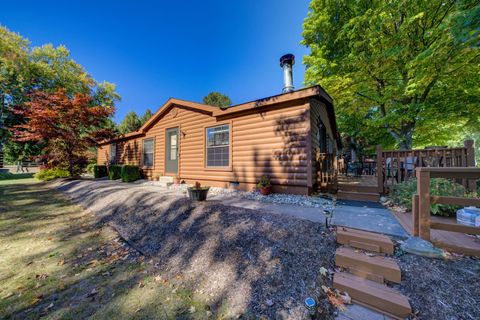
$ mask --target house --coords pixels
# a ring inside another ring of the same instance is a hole
[[[222,109],[213,106],[171,98],[137,131],[119,136],[98,146],[97,164],[113,163],[138,165],[146,179],[157,179],[162,176],[176,176],[187,183],[192,184],[198,181],[203,185],[233,188],[241,190],[253,190],[262,175],[266,174],[270,177],[273,191],[278,192],[308,195],[319,187],[329,188],[335,180],[334,161],[340,142],[331,98],[319,85],[294,91],[289,78],[285,82],[284,93]],[[289,67],[291,76],[292,57]]]

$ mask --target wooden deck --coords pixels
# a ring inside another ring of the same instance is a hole
[[[441,248],[451,251],[474,256],[480,256],[480,241],[478,238],[461,233],[435,229],[431,229],[431,239],[432,243]],[[394,216],[409,234],[413,234],[413,219],[411,213],[405,213],[393,212]],[[441,222],[442,223],[448,222],[453,219],[433,216],[431,218],[433,223]]]
[[[338,178],[338,191],[337,196],[339,199],[350,200],[370,201],[374,202],[378,202],[379,198],[377,183],[377,177],[373,176],[362,176],[356,177],[340,175]]]
[[[351,176],[339,175],[338,178],[338,183],[341,184],[346,184],[355,186],[359,186],[376,187],[377,185],[377,177],[375,176],[361,176],[357,177]]]

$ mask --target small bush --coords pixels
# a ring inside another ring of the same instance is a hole
[[[94,164],[92,169],[94,177],[95,178],[99,178],[106,177],[107,175],[107,167],[104,165],[98,165]]]
[[[108,178],[111,180],[116,180],[121,178],[122,166],[120,165],[110,165],[108,168]]]
[[[126,165],[122,167],[121,173],[121,177],[123,182],[131,182],[140,179],[140,171],[138,166],[130,165]]]
[[[271,185],[270,179],[268,175],[264,174],[265,175],[262,175],[258,183],[257,184],[257,188],[261,188],[270,187]]]
[[[393,186],[390,192],[390,199],[396,204],[405,206],[408,210],[412,210],[412,196],[417,193],[417,179],[412,179]],[[463,186],[442,178],[432,178],[430,184],[430,193],[434,196],[445,196],[466,197],[468,196]],[[446,216],[451,216],[455,214],[456,210],[460,208],[459,206],[438,204],[431,204],[431,212],[433,215]]]
[[[70,176],[68,170],[66,170],[59,168],[52,168],[50,169],[46,169],[38,171],[40,172],[35,173],[34,177],[39,180],[45,181],[49,181],[58,178],[66,178]]]
[[[0,172],[0,180],[7,180],[14,179],[14,177],[15,175],[7,171],[8,172]]]
[[[94,163],[89,163],[86,168],[86,172],[93,175],[94,173],[94,167],[97,165]]]

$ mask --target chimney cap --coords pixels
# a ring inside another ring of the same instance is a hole
[[[284,54],[280,59],[280,66],[283,67],[283,65],[288,63],[289,64],[294,65],[295,61],[295,56],[292,54]]]

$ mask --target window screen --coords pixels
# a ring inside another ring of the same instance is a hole
[[[146,139],[148,140],[143,140],[143,166],[149,167],[153,166],[154,156],[154,140],[152,139]]]
[[[229,166],[230,130],[229,125],[223,125],[215,127],[206,128],[206,158],[207,167],[227,167]]]

